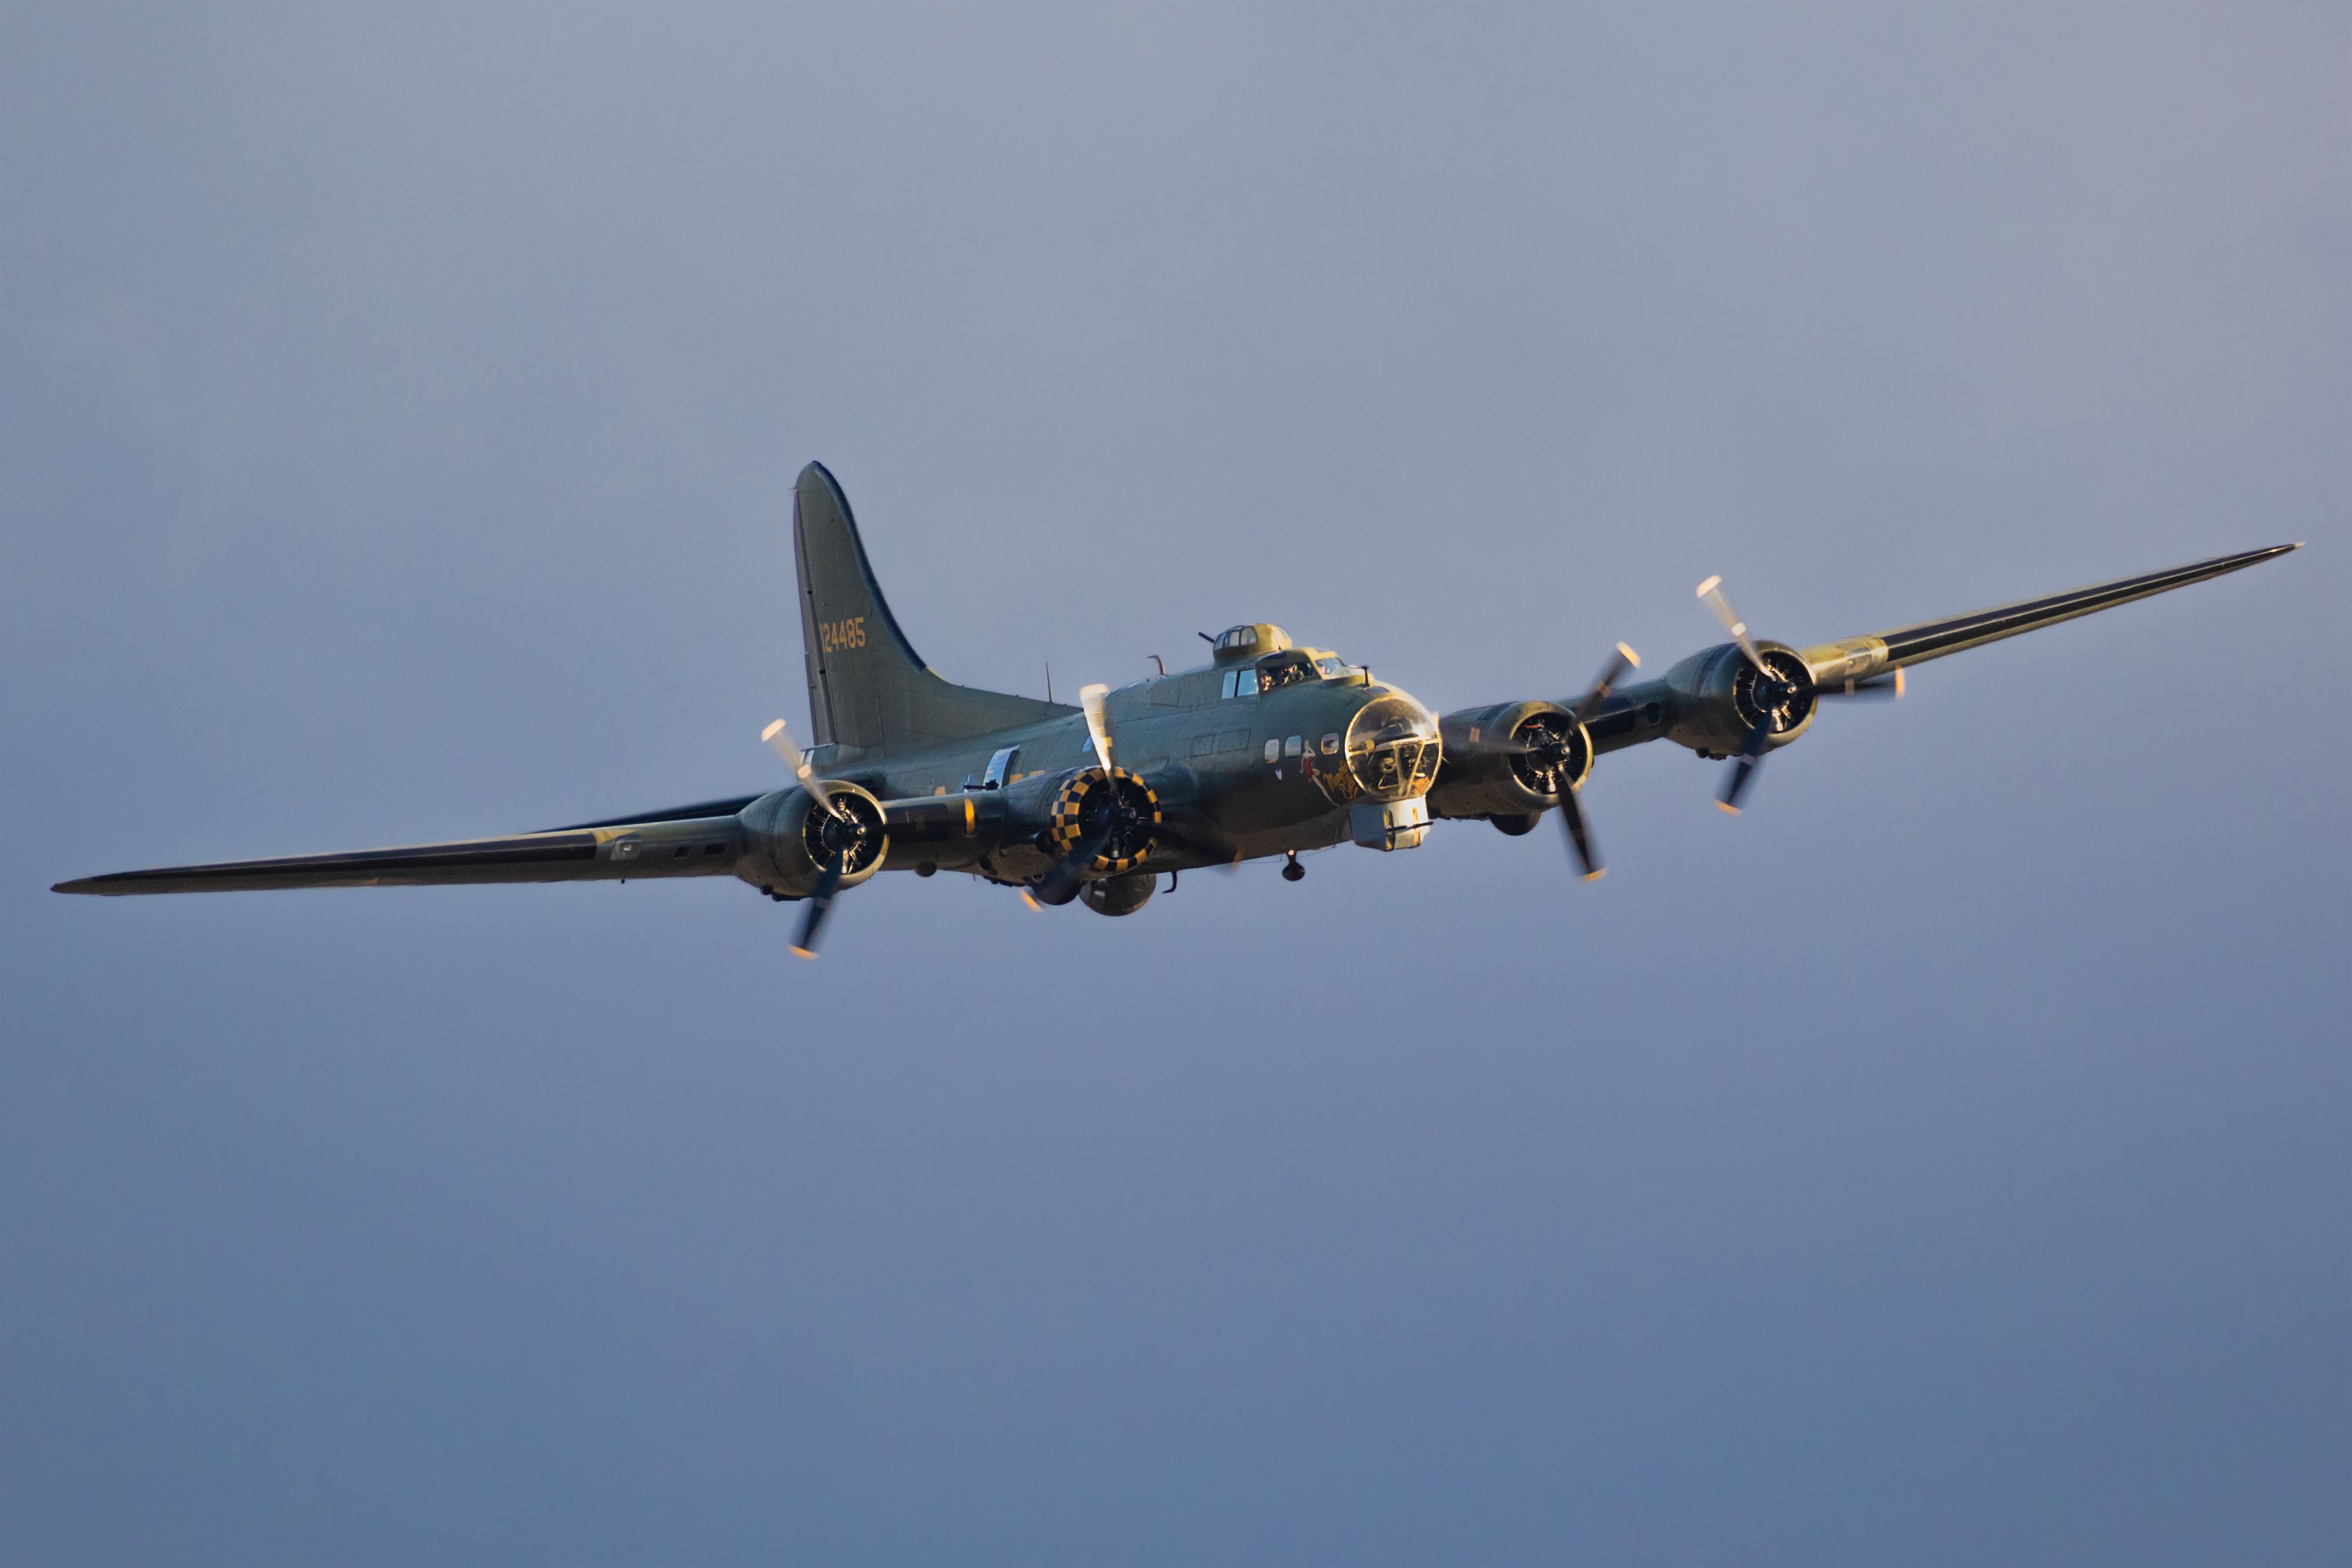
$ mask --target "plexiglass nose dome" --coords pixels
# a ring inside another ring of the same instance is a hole
[[[1368,701],[1354,716],[1345,739],[1346,759],[1350,772],[1366,795],[1374,800],[1395,800],[1424,794],[1433,780],[1443,754],[1436,717],[1414,699],[1400,692],[1389,691]]]

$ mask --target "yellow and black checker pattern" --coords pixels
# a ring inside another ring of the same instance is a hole
[[[1129,782],[1141,789],[1150,810],[1150,825],[1156,829],[1161,819],[1156,793],[1138,776],[1115,767],[1108,777],[1097,768],[1078,774],[1064,784],[1055,800],[1049,837],[1058,852],[1066,854],[1075,848],[1081,835],[1080,818],[1085,806],[1096,789],[1110,787],[1113,779]],[[1147,856],[1152,844],[1148,835],[1141,852],[1128,856],[1098,855],[1087,868],[1094,875],[1118,875],[1133,869]]]

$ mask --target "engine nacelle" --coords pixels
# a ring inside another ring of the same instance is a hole
[[[1767,680],[1733,643],[1698,652],[1675,665],[1660,682],[1671,695],[1664,737],[1706,756],[1735,756],[1759,725],[1767,727],[1766,750],[1793,742],[1810,725],[1817,705],[1811,670],[1794,649],[1779,643],[1759,642],[1757,650],[1774,677]]]
[[[763,797],[740,813],[746,831],[746,852],[737,870],[741,878],[780,897],[804,897],[814,891],[823,867],[842,862],[841,887],[855,886],[877,873],[889,848],[884,809],[872,794],[854,784],[827,780],[826,789],[847,820],[824,810],[804,789],[796,788]]]
[[[1566,707],[1549,702],[1531,701],[1459,711],[1440,717],[1444,758],[1427,799],[1433,817],[1527,820],[1557,804],[1559,788],[1575,788],[1590,774],[1595,756],[1591,736]]]
[[[944,866],[972,863],[993,881],[1017,884],[1031,882],[1059,863],[1109,815],[1116,819],[1103,850],[1078,874],[1088,881],[1134,873],[1159,841],[1160,816],[1158,796],[1139,776],[1118,768],[1115,791],[1100,768],[1089,767],[1055,774],[1037,773],[999,790],[969,795],[976,819],[965,841],[966,852],[952,859],[926,848],[920,856]],[[913,848],[898,848],[901,810],[923,810],[927,801],[891,802],[895,864],[908,861]],[[958,796],[947,796],[938,803],[952,811],[963,810]]]

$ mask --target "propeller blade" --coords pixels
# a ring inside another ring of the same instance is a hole
[[[1107,811],[1101,823],[1080,840],[1065,858],[1051,868],[1034,884],[1034,896],[1030,899],[1033,906],[1067,902],[1066,895],[1082,879],[1083,871],[1108,847],[1115,826],[1115,818]]]
[[[808,900],[792,950],[799,957],[813,959],[816,956],[816,936],[844,878],[848,852],[845,848],[821,870],[816,884]]]
[[[1570,788],[1559,792],[1559,810],[1569,841],[1570,852],[1579,866],[1582,880],[1591,882],[1604,875],[1606,868],[1600,859],[1581,810],[1578,791]]]
[[[1823,698],[1874,700],[1900,700],[1906,694],[1905,672],[1898,668],[1893,672],[1859,682],[1849,680],[1834,685],[1815,686],[1815,695]]]
[[[1608,696],[1615,683],[1630,669],[1639,669],[1640,657],[1628,644],[1620,642],[1611,660],[1573,711],[1573,717],[1579,725],[1583,724],[1595,707]]]
[[[1581,806],[1579,789],[1570,786],[1558,788],[1559,808],[1571,853],[1585,882],[1594,881],[1605,874],[1606,867],[1601,860]],[[1640,656],[1629,644],[1620,642],[1594,683],[1572,711],[1572,721],[1581,727],[1627,671],[1640,668]]]
[[[1769,726],[1759,726],[1750,730],[1739,754],[1735,758],[1717,802],[1718,809],[1729,814],[1737,815],[1740,813],[1739,800],[1752,783],[1755,775],[1759,771],[1765,742],[1770,733]]]
[[[1107,699],[1108,689],[1105,685],[1096,684],[1082,687],[1080,700],[1091,741],[1100,765],[1106,775],[1112,771],[1112,738],[1108,716]]]
[[[1712,576],[1697,586],[1696,596],[1708,604],[1748,659],[1759,672],[1769,677],[1770,674],[1750,637],[1747,626],[1720,591],[1720,576]]]
[[[817,777],[812,766],[789,736],[784,719],[777,718],[761,732],[761,737],[776,753],[799,781],[829,814],[840,819],[843,810],[835,802],[822,779]]]

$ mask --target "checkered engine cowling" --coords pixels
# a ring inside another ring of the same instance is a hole
[[[1090,877],[1118,875],[1133,870],[1150,853],[1160,816],[1157,796],[1140,778],[1116,767],[1108,776],[1099,768],[1079,772],[1065,783],[1055,797],[1048,836],[1057,854],[1068,855],[1089,832],[1100,829],[1106,813],[1117,813],[1109,840],[1083,873]]]

